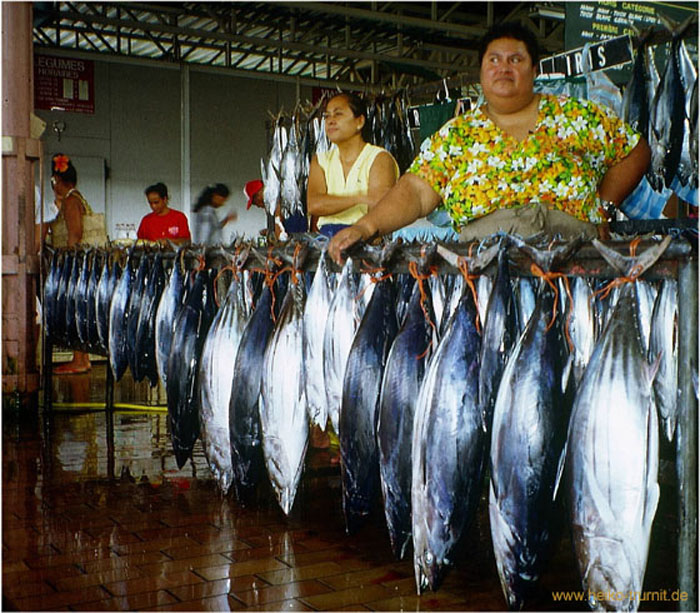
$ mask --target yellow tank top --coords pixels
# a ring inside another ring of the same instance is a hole
[[[378,154],[387,151],[380,147],[367,143],[362,150],[353,164],[346,179],[344,175],[338,149],[335,145],[328,152],[319,153],[317,159],[324,172],[328,194],[341,196],[352,194],[360,194],[358,204],[336,214],[318,217],[318,228],[328,224],[353,224],[368,212],[368,205],[361,202],[361,195],[367,195],[369,188],[369,176],[372,165]],[[395,171],[397,179],[399,174],[398,166],[394,160]]]

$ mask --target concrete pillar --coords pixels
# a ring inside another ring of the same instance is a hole
[[[38,270],[38,257],[34,252],[34,179],[33,164],[40,159],[41,144],[38,140],[30,138],[30,114],[33,108],[32,4],[27,2],[15,3],[2,3],[2,163],[3,174],[2,197],[2,359],[3,393],[16,392],[23,394],[37,391],[40,384],[36,358],[35,301]]]

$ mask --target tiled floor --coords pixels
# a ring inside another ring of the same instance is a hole
[[[112,419],[103,411],[77,411],[58,405],[50,416],[28,410],[21,419],[5,405],[3,425],[2,610],[217,610],[394,610],[501,610],[505,608],[492,554],[485,500],[440,590],[416,596],[412,560],[395,561],[392,557],[380,506],[359,533],[348,537],[343,528],[338,467],[330,464],[328,451],[311,452],[291,517],[285,518],[267,487],[261,487],[256,499],[246,507],[217,492],[198,443],[193,463],[178,471],[170,447],[165,412],[116,411]],[[645,590],[675,588],[675,503],[665,490],[655,524]],[[552,601],[553,590],[580,590],[569,540],[564,536],[528,608],[532,610],[587,610],[587,606]],[[101,402],[104,394],[104,365],[96,365],[91,374],[54,379],[54,398],[61,401]],[[156,394],[128,380],[128,376],[115,387],[115,401],[123,402]],[[674,603],[654,603],[640,608],[674,610]]]

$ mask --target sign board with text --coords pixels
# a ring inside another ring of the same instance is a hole
[[[91,114],[95,113],[95,105],[94,62],[90,60],[74,59],[35,53],[34,58],[34,105],[36,109],[56,110]]]
[[[627,34],[620,37],[608,39],[588,45],[589,66],[591,71],[600,70],[633,61],[633,51],[631,38]],[[584,46],[570,51],[545,58],[540,61],[540,74],[561,74],[567,77],[574,77],[583,74]]]

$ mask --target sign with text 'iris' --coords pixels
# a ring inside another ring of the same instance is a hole
[[[76,59],[39,54],[34,54],[34,104],[37,109],[66,111],[90,114],[95,113],[94,61],[88,60]]]
[[[633,60],[632,40],[628,34],[614,38],[607,39],[540,60],[540,74],[561,74],[567,77],[574,77],[584,73],[584,53],[588,52],[589,66],[591,71],[601,70],[629,62]]]

